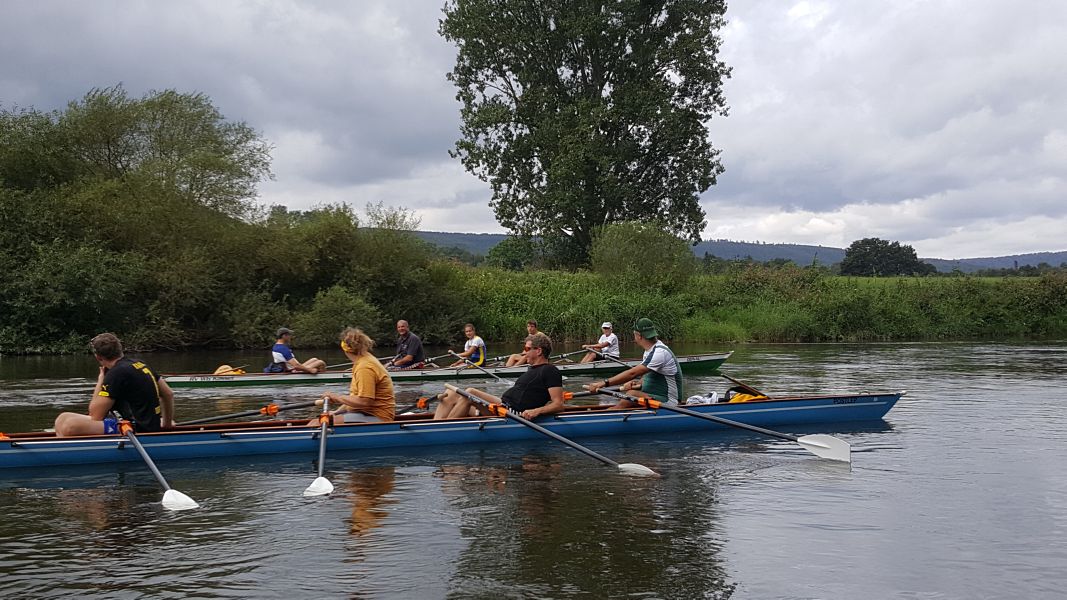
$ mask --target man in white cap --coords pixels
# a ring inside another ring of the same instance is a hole
[[[619,345],[619,341],[617,337],[613,332],[612,322],[604,322],[602,325],[602,334],[596,344],[582,345],[582,349],[595,350],[606,356],[618,359],[620,355]],[[589,352],[583,358],[581,362],[587,363],[602,358],[595,352]]]

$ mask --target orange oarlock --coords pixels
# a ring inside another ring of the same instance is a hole
[[[424,397],[420,397],[416,403],[417,408],[422,409],[426,409],[428,406],[428,402],[429,398]]]
[[[277,415],[279,411],[279,407],[275,404],[272,403],[260,408],[260,413],[266,415],[273,416]]]
[[[132,431],[133,431],[133,427],[131,423],[127,420],[121,420],[118,424],[119,432],[123,435],[125,435]]]
[[[635,397],[631,397],[626,399],[636,402],[639,405],[649,408],[653,409],[657,409],[661,407],[661,402],[654,399],[649,398]]]
[[[320,414],[318,418],[320,425],[325,424],[332,424],[332,417],[329,413],[325,412]]]
[[[9,437],[2,432],[0,432],[0,440],[6,439],[10,439]]]
[[[487,408],[492,414],[503,417],[507,415],[507,408],[502,405],[498,404],[489,404]]]

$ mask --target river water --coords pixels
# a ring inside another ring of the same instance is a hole
[[[159,487],[140,464],[62,469],[38,474],[0,472],[0,594],[5,598],[93,597],[98,598],[714,598],[1064,598],[1067,577],[1067,343],[989,344],[948,344],[741,346],[723,369],[769,393],[909,390],[883,422],[785,429],[795,434],[831,433],[853,444],[853,466],[821,460],[792,444],[739,431],[623,440],[584,439],[582,443],[616,461],[644,463],[664,475],[658,479],[627,478],[555,442],[329,455],[326,474],[338,488],[330,497],[301,497],[315,475],[311,457],[233,459],[159,464],[172,485],[200,502],[202,509],[175,513],[161,509]],[[85,357],[0,357],[0,432],[49,427],[57,411],[85,410],[93,360]],[[266,402],[313,398],[321,386],[297,389],[178,390],[179,417],[188,418],[258,407]],[[148,355],[147,362],[160,371],[212,370],[218,363],[262,363],[260,355],[200,353]],[[398,385],[401,405],[441,384]],[[690,392],[725,388],[710,378],[688,379]],[[721,348],[679,347],[679,354]],[[487,381],[484,387],[498,392],[507,387]]]

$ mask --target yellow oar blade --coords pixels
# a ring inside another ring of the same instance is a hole
[[[850,463],[851,461],[851,448],[849,444],[843,440],[835,437],[823,434],[814,434],[800,437],[795,441],[803,447],[819,457]]]

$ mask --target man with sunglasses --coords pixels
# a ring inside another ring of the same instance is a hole
[[[539,416],[561,412],[564,408],[564,400],[562,384],[562,373],[548,361],[552,349],[550,337],[539,332],[526,338],[523,352],[530,368],[518,378],[513,386],[507,390],[499,397],[475,388],[468,388],[466,392],[494,404],[502,404],[508,408],[520,413],[525,419],[533,419]],[[453,418],[476,415],[480,412],[488,414],[484,409],[474,406],[472,402],[454,391],[448,391],[443,395],[434,416],[435,419]]]
[[[99,374],[89,407],[88,415],[66,412],[59,415],[55,422],[56,437],[83,435],[97,435],[118,433],[118,421],[111,411],[117,412],[123,419],[131,421],[136,432],[154,432],[173,425],[174,412],[173,393],[165,381],[145,364],[125,357],[120,340],[113,333],[102,333],[91,340],[90,345],[99,366]]]

